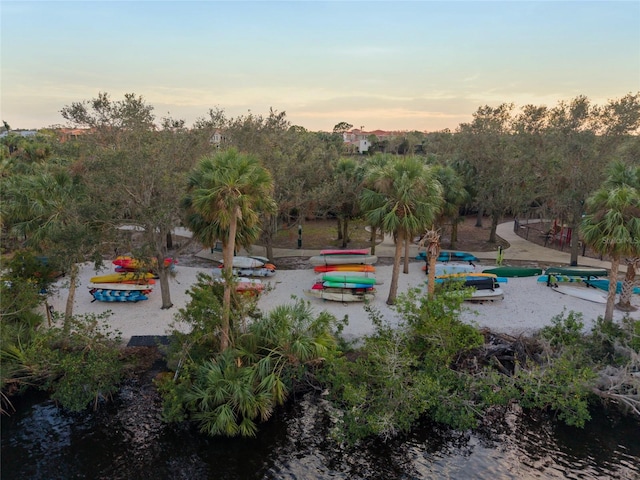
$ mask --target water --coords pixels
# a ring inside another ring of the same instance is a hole
[[[111,479],[207,479],[226,480],[279,479],[421,479],[425,478],[464,479],[640,479],[640,422],[603,410],[594,411],[594,418],[584,430],[564,426],[543,415],[509,415],[506,422],[490,422],[477,433],[453,431],[428,423],[419,426],[409,435],[388,443],[371,441],[352,449],[341,448],[327,438],[329,426],[322,401],[314,397],[305,397],[281,410],[271,421],[263,425],[256,439],[211,439],[190,428],[164,425],[159,420],[159,399],[148,385],[132,384],[123,390],[114,404],[103,408],[95,414],[68,414],[41,396],[32,395],[16,403],[17,413],[2,419],[2,459],[1,476],[2,480]]]

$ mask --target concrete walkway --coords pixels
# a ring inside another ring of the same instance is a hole
[[[496,234],[509,243],[509,247],[503,250],[503,264],[507,264],[511,261],[529,261],[546,266],[565,266],[570,264],[570,253],[566,251],[559,251],[555,249],[544,247],[518,236],[513,229],[514,224],[510,221],[498,225]],[[320,250],[300,249],[291,249],[273,248],[273,259],[284,257],[295,257],[308,258],[319,254]],[[393,257],[395,252],[395,245],[391,236],[385,236],[384,240],[376,246],[375,254],[379,257]],[[578,256],[578,265],[610,269],[611,263],[588,257]],[[497,255],[497,249],[492,252],[469,252],[485,263],[494,265]],[[195,256],[217,262],[222,262],[222,252],[204,249]],[[254,246],[251,251],[252,255],[266,256],[266,247]],[[420,250],[418,245],[412,244],[409,251],[412,258],[416,257]],[[620,273],[626,273],[626,267],[620,264]],[[247,251],[241,251],[239,255],[248,255]]]

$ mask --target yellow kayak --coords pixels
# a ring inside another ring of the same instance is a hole
[[[92,277],[89,282],[96,283],[134,283],[138,281],[141,282],[146,283],[146,280],[154,278],[154,275],[151,273],[140,274],[131,272],[125,273],[115,273]]]

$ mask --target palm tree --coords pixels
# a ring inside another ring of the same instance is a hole
[[[609,256],[611,260],[611,268],[609,289],[605,313],[605,321],[612,321],[620,259],[625,256],[637,256],[640,251],[640,190],[631,185],[621,183],[619,174],[622,167],[619,162],[615,162],[609,168],[607,181],[587,200],[587,214],[584,218],[581,226],[583,240],[599,254]]]
[[[100,243],[100,233],[98,228],[99,210],[88,197],[83,184],[63,169],[43,165],[32,175],[17,175],[9,181],[3,194],[3,221],[17,234],[24,236],[27,246],[47,256],[54,257],[69,274],[69,290],[65,312],[65,320],[72,316],[78,269],[77,264],[87,260],[89,256],[94,255],[94,260],[100,263],[96,248]]]
[[[232,275],[233,259],[237,246],[248,247],[260,236],[260,211],[272,213],[276,211],[276,205],[272,198],[273,182],[270,174],[254,156],[240,153],[234,148],[211,156],[204,156],[188,176],[188,192],[183,202],[188,211],[187,223],[197,239],[205,246],[212,247],[217,239],[222,240],[223,260],[225,271],[222,324],[220,345],[223,352],[229,345],[229,323],[231,303]]]
[[[383,233],[393,234],[396,241],[392,279],[387,304],[393,305],[396,299],[403,245],[406,237],[416,232],[423,231],[434,223],[442,204],[442,188],[430,167],[425,166],[419,157],[400,157],[380,167],[375,167],[368,171],[366,183],[369,187],[362,190],[361,205],[370,224],[380,226]]]
[[[449,244],[449,248],[454,249],[457,241],[458,224],[461,219],[459,212],[461,206],[470,200],[470,196],[465,187],[462,177],[457,173],[453,167],[437,165],[435,168],[435,173],[444,190],[443,195],[444,201],[441,218],[442,223],[448,219],[451,223],[451,232]]]

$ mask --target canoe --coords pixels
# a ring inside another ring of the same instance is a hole
[[[468,263],[436,263],[435,274],[436,276],[440,276],[448,274],[455,274],[462,273],[473,272],[475,268],[474,266]],[[427,270],[427,265],[425,265],[421,268],[425,271]]]
[[[479,258],[467,252],[455,251],[441,251],[438,257],[437,256],[437,261],[442,262],[449,262],[453,261],[466,262],[477,262]],[[416,258],[422,260],[426,260],[426,252],[419,252]]]
[[[542,269],[536,267],[514,266],[501,266],[482,270],[485,273],[493,273],[497,275],[503,277],[523,277],[536,276],[542,274]]]
[[[608,292],[609,288],[609,283],[610,283],[608,279],[583,279],[584,282],[589,286]],[[616,288],[616,293],[619,294],[622,292],[622,286],[623,282],[618,280]],[[640,287],[634,285],[632,292],[634,294],[640,294]]]
[[[94,300],[105,302],[130,302],[134,303],[140,301],[147,300],[148,298],[142,291],[124,291],[118,290],[96,289],[92,289],[90,292],[94,298]]]
[[[242,269],[233,268],[232,271],[233,276],[244,277],[270,277],[276,274],[275,269],[271,269],[263,267],[260,268]],[[223,276],[224,268],[222,267],[216,267],[212,269],[213,276],[218,277]]]
[[[362,302],[374,300],[374,292],[368,293],[353,293],[353,291],[349,289],[345,289],[344,291],[340,291],[342,289],[337,289],[338,291],[329,291],[325,289],[320,290],[316,289],[312,289],[308,290],[304,290],[304,293],[309,296],[329,301],[346,302]]]
[[[369,265],[377,263],[377,256],[373,255],[358,255],[344,254],[342,255],[319,255],[310,257],[309,261],[313,266],[326,265],[334,265],[357,264],[364,264]]]
[[[607,300],[607,295],[599,291],[591,289],[585,288],[576,287],[560,285],[561,286],[554,286],[553,290],[559,293],[571,296],[593,302],[602,304],[606,304]]]
[[[333,282],[354,283],[358,283],[370,285],[375,285],[377,280],[373,277],[364,277],[354,276],[348,275],[326,274],[322,276],[323,281]]]
[[[346,255],[344,254],[351,255],[367,255],[370,253],[368,248],[364,249],[329,249],[321,250],[320,253],[322,255]]]
[[[146,283],[146,280],[155,278],[152,273],[134,273],[130,272],[128,273],[116,273],[103,275],[99,276],[95,276],[90,278],[90,282],[95,283],[120,283],[127,282],[138,281]]]
[[[586,277],[591,276],[597,277],[602,276],[608,276],[608,269],[592,267],[584,266],[568,266],[566,267],[550,267],[546,269],[544,273],[548,275],[555,275],[578,276]]]
[[[89,289],[118,290],[116,291],[140,291],[151,292],[153,289],[153,285],[149,284],[145,284],[113,283],[94,283],[90,282],[88,286]]]
[[[319,273],[328,272],[375,272],[375,266],[370,265],[358,264],[347,264],[343,265],[319,265],[314,267],[314,271]]]

